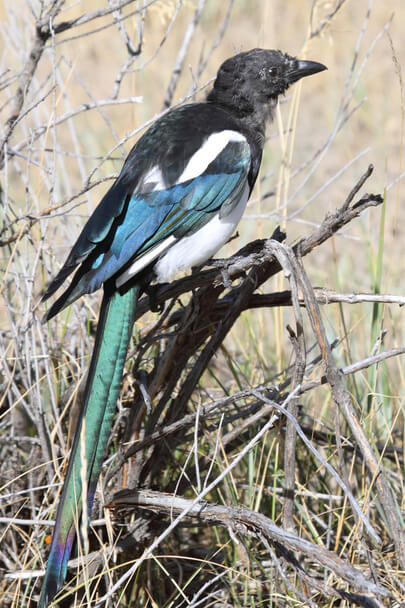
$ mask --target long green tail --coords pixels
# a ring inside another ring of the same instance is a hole
[[[90,517],[93,500],[111,429],[116,404],[120,391],[123,370],[134,322],[136,306],[140,288],[136,285],[121,296],[117,291],[111,295],[105,293],[103,298],[92,357],[83,401],[57,514],[54,532],[39,604],[39,608],[46,608],[64,583],[67,570],[67,565],[82,511],[82,475],[83,467],[82,456],[85,449],[87,492],[87,509]]]

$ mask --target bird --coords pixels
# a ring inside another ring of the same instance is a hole
[[[41,300],[46,300],[55,294],[73,273],[72,281],[43,316],[48,321],[83,295],[104,288],[92,356],[78,423],[56,516],[56,520],[38,608],[45,608],[63,586],[80,516],[85,507],[90,514],[119,395],[124,365],[133,329],[137,301],[141,293],[148,290],[152,282],[167,282],[180,272],[201,265],[215,254],[231,237],[242,216],[258,175],[265,141],[266,125],[272,118],[278,100],[292,84],[305,77],[328,69],[322,63],[299,59],[281,51],[257,48],[239,53],[222,62],[212,87],[204,101],[184,105],[171,110],[156,120],[134,145],[124,163],[121,172],[88,220],[61,269],[49,284]]]

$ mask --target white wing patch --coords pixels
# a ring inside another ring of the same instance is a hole
[[[210,135],[203,143],[201,147],[191,156],[185,168],[175,184],[178,184],[193,179],[203,174],[207,167],[216,157],[220,155],[229,142],[247,142],[246,138],[239,132],[231,130],[224,130]],[[168,187],[164,180],[161,168],[156,165],[151,167],[142,180],[139,191],[143,192],[164,190]]]
[[[163,190],[167,187],[164,181],[162,172],[159,166],[152,166],[142,180],[141,187],[141,191],[152,191]]]
[[[191,157],[188,163],[176,183],[178,184],[190,180],[199,176],[204,173],[209,164],[222,152],[229,142],[238,142],[247,141],[245,137],[239,132],[231,130],[224,130],[211,135],[205,140],[203,144]]]
[[[117,278],[115,282],[118,289],[137,274],[160,255],[166,251],[176,240],[175,236],[170,236],[157,246],[139,258],[135,260],[133,264],[121,274]]]

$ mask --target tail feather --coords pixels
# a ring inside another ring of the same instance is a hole
[[[136,305],[140,288],[137,284],[122,295],[116,293],[104,295],[84,398],[57,514],[54,532],[39,604],[39,608],[45,608],[63,585],[66,575],[68,561],[77,530],[77,524],[83,510],[82,497],[83,492],[81,475],[83,464],[81,459],[85,449],[87,489],[87,507],[89,516],[110,433],[117,400],[119,395],[123,370],[134,321]]]

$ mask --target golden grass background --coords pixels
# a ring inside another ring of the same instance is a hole
[[[54,45],[44,53],[31,86],[40,102],[17,126],[7,146],[16,147],[42,125],[48,127],[40,137],[22,148],[22,155],[5,163],[0,178],[4,202],[0,226],[2,240],[18,236],[1,250],[0,325],[1,446],[3,491],[20,486],[15,480],[20,471],[35,480],[34,466],[43,467],[42,438],[34,437],[32,447],[18,441],[16,450],[7,442],[10,437],[33,433],[41,405],[47,416],[54,416],[57,402],[69,386],[75,386],[86,369],[92,343],[88,321],[97,319],[99,295],[86,298],[58,317],[49,328],[30,330],[31,314],[41,289],[62,263],[85,221],[110,183],[109,179],[77,196],[93,169],[91,181],[116,175],[137,136],[126,137],[160,112],[177,56],[198,2],[185,0],[161,49],[145,68],[139,69],[157,50],[179,4],[173,0],[158,0],[147,9],[142,52],[124,78],[119,97],[142,96],[142,102],[81,112],[55,128],[52,121],[80,105],[110,97],[118,71],[127,57],[125,44],[113,26],[93,34],[94,22],[57,35]],[[381,209],[373,209],[308,257],[304,263],[313,284],[344,292],[375,291],[403,295],[404,254],[404,187],[400,177],[404,171],[404,124],[405,4],[403,0],[347,0],[329,21],[328,17],[338,2],[299,0],[235,0],[226,31],[198,80],[198,86],[213,78],[222,61],[235,53],[255,47],[278,48],[294,55],[326,63],[328,71],[310,78],[290,91],[269,131],[260,178],[239,229],[240,239],[229,244],[220,255],[231,254],[244,242],[270,235],[278,222],[286,228],[288,242],[292,244],[340,204],[370,163],[376,168],[365,189],[386,194],[384,224]],[[204,389],[212,396],[263,382],[288,364],[292,356],[284,327],[292,318],[291,312],[259,310],[244,314],[204,378]],[[384,364],[382,372],[362,372],[357,382],[348,381],[362,422],[372,438],[403,449],[405,382],[401,357]],[[333,305],[322,308],[330,339],[339,336],[342,341],[335,354],[340,365],[369,355],[381,330],[387,330],[383,347],[404,345],[404,309],[392,306],[379,309],[376,321],[372,304],[353,307]],[[33,40],[33,13],[26,2],[5,0],[1,7],[0,74],[19,74]],[[181,99],[193,89],[200,59],[205,57],[224,19],[228,3],[208,0],[190,43],[173,102]],[[350,95],[349,109],[357,108],[334,138],[318,166],[301,187],[316,156],[332,132],[347,79],[357,84]],[[21,557],[14,567],[32,569],[43,566],[36,551],[42,538],[37,530],[26,535],[23,527],[14,533]],[[330,424],[334,414],[327,389],[319,391],[318,398],[304,403],[316,429]],[[58,20],[69,20],[105,7],[106,2],[87,0],[67,6]],[[17,81],[0,90],[0,119],[4,131]],[[61,428],[53,429],[57,455],[66,454],[67,443]],[[28,585],[5,605],[22,606],[33,589]],[[135,43],[141,22],[133,15],[124,22]],[[42,495],[30,505],[33,517],[43,513]],[[395,469],[396,479],[403,480],[403,457],[398,457]],[[268,286],[268,291],[286,287],[279,277]],[[35,366],[42,360],[50,361],[47,374]],[[277,439],[272,438],[269,454],[278,456]],[[309,465],[307,478],[313,481],[319,470]],[[101,28],[111,22],[110,16],[97,20],[96,26]],[[302,534],[312,537],[301,513]],[[367,475],[357,481],[367,495]],[[344,509],[336,517],[343,527],[347,515]],[[404,510],[404,493],[399,493],[399,507]],[[151,322],[152,314],[140,322],[140,327]],[[203,99],[206,90],[197,92],[194,99]],[[60,481],[61,471],[55,467],[55,480]],[[7,537],[0,522],[0,540]],[[50,215],[39,215],[55,205]],[[321,26],[321,34],[308,39]],[[403,572],[394,572],[403,582]],[[123,12],[134,10],[131,3]]]
[[[319,36],[307,42],[308,31],[318,27],[333,8],[334,2],[236,0],[224,38],[210,58],[200,83],[212,78],[221,62],[233,53],[258,46],[283,49],[290,53],[324,62],[330,71],[302,83],[297,121],[294,125],[293,168],[300,166],[324,143],[333,125],[341,93],[349,74],[360,31],[365,27],[357,66],[366,61],[353,96],[352,106],[364,99],[361,106],[340,132],[310,180],[288,207],[287,216],[296,213],[317,190],[364,150],[369,149],[287,226],[290,243],[303,234],[306,222],[317,222],[327,210],[334,209],[350,189],[354,181],[371,161],[376,167],[369,187],[382,192],[403,170],[403,109],[400,74],[405,44],[402,31],[405,15],[405,6],[401,0],[380,1],[347,0]],[[105,120],[95,109],[77,117],[75,126],[77,142],[86,172],[94,167],[94,157],[103,157],[114,144],[113,130],[118,140],[160,111],[179,46],[197,3],[186,0],[181,8],[167,41],[155,58],[145,69],[126,76],[120,96],[143,96],[143,103],[102,109]],[[119,65],[125,60],[126,50],[122,40],[109,28],[61,45],[60,40],[70,37],[69,31],[59,36],[55,55],[62,64],[63,83],[59,83],[55,100],[48,99],[39,110],[45,124],[54,111],[58,115],[89,101],[89,92],[94,100],[110,96]],[[366,226],[361,222],[350,227],[348,236],[336,240],[337,262],[328,246],[317,252],[316,270],[321,281],[338,288],[334,273],[347,275],[346,289],[369,289],[369,261],[363,250],[359,252],[353,239],[370,237],[372,249],[380,228],[374,213]],[[262,175],[272,170],[273,175],[255,193],[240,228],[249,240],[258,233],[267,235],[280,219],[273,211],[294,193],[300,177],[282,187],[278,200],[273,197],[261,200],[262,194],[277,188],[281,155],[277,123],[268,130],[271,139],[266,147]],[[80,187],[82,180],[76,159],[65,157],[66,177],[56,170],[52,194],[42,181],[41,170],[29,169],[28,178],[37,195],[36,203],[22,202],[20,183],[11,170],[8,182],[18,210],[37,213]],[[182,98],[191,88],[200,56],[206,52],[225,13],[228,4],[209,0],[190,46],[174,100]],[[387,236],[396,235],[386,252],[388,265],[385,288],[391,290],[400,283],[404,243],[402,235],[401,183],[388,194]],[[134,68],[150,57],[160,43],[176,7],[175,0],[163,0],[152,5],[147,12],[143,52]],[[61,262],[74,237],[71,231],[75,216],[80,215],[73,229],[77,234],[85,217],[97,203],[105,189],[104,185],[87,194],[88,206],[82,205],[69,216],[69,237],[59,242],[60,226],[47,220],[46,246],[58,245],[57,259]],[[3,7],[3,28],[7,27],[7,14],[28,48],[30,43],[29,16],[25,2],[18,0]],[[114,152],[115,163],[104,162],[95,176],[117,172],[136,137]],[[88,1],[76,4],[62,14],[67,19],[104,7],[103,2]],[[59,145],[66,154],[75,155],[71,132],[65,123],[56,130]],[[4,48],[5,66],[21,70],[21,63],[11,48]],[[50,57],[45,57],[38,69],[43,74],[50,69]],[[127,20],[128,30],[136,36],[135,16]],[[75,29],[75,37],[92,29],[94,24]],[[282,106],[285,128],[291,103]],[[51,130],[41,143],[45,147],[51,141]],[[97,21],[97,28],[108,23],[106,18]],[[380,32],[391,19],[391,24],[383,36]],[[269,219],[257,219],[257,215],[268,215]]]

